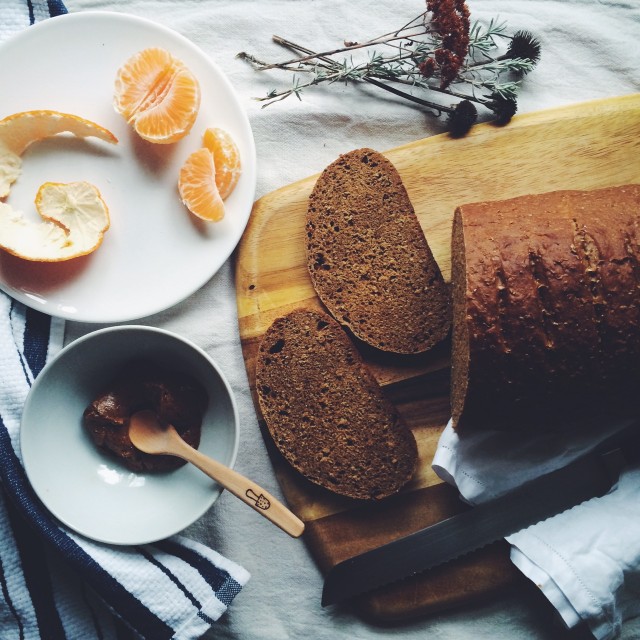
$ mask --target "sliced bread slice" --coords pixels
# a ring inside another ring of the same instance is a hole
[[[315,290],[330,314],[360,340],[382,351],[403,354],[423,353],[448,336],[451,320],[450,293],[428,244],[400,176],[390,161],[373,149],[362,148],[342,155],[324,170],[318,179],[310,196],[307,215],[307,264]]]
[[[275,445],[291,465],[310,481],[338,494],[359,499],[381,499],[395,493],[411,479],[417,464],[417,446],[413,435],[382,391],[345,332],[328,314],[301,309],[276,319],[263,336],[257,357],[256,386],[260,409]]]

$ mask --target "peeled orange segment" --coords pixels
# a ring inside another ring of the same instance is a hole
[[[207,128],[203,136],[203,145],[213,155],[215,168],[215,180],[222,199],[226,199],[234,189],[238,181],[241,174],[241,165],[239,149],[230,134],[221,128],[212,128]]]
[[[148,48],[132,56],[118,71],[115,84],[114,107],[127,121],[142,138],[150,142],[164,144],[176,142],[188,134],[196,119],[200,104],[200,87],[196,78],[186,66],[169,52],[161,48]]]
[[[68,132],[78,137],[95,137],[114,144],[118,142],[117,138],[109,131],[100,125],[75,115],[49,110],[36,110],[13,114],[0,121],[0,197],[5,197],[9,192],[11,184],[20,176],[22,162],[20,156],[31,143],[46,138],[54,136],[61,133]]]
[[[228,132],[220,128],[211,127],[206,130],[203,136],[203,147],[189,156],[180,171],[178,186],[182,201],[193,214],[207,221],[219,221],[224,217],[225,209],[223,200],[228,197],[235,187],[241,174],[241,166],[239,150],[235,142]]]
[[[216,171],[213,156],[207,148],[201,148],[190,155],[185,162],[180,171],[178,185],[180,195],[183,203],[196,216],[204,220],[216,222],[221,220],[224,216],[225,212],[224,204],[215,181]]]
[[[86,182],[77,182],[66,184],[48,182],[41,186],[36,197],[36,207],[43,220],[39,222],[33,222],[25,219],[22,213],[15,211],[5,203],[0,203],[0,247],[12,254],[27,260],[43,262],[54,262],[66,260],[88,254],[98,248],[102,242],[104,234],[110,225],[108,209],[96,187]]]

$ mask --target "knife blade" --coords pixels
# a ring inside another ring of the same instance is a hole
[[[418,531],[338,563],[326,574],[322,595],[322,607],[343,601],[398,580],[412,576],[471,552],[566,510],[587,500],[607,494],[628,461],[629,451],[640,447],[640,434],[636,433],[633,443],[624,441],[631,428],[627,428],[609,437],[593,450],[565,466],[532,480],[501,496]],[[637,431],[637,424],[632,427]]]

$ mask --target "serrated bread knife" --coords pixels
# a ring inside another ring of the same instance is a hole
[[[607,493],[630,458],[640,453],[640,426],[636,423],[605,440],[593,451],[577,459],[566,466],[530,481],[502,496],[379,547],[346,560],[333,567],[326,576],[322,596],[322,606],[334,604],[396,581],[417,574],[478,549],[590,499]]]

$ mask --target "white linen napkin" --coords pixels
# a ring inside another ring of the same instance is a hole
[[[573,627],[583,620],[598,640],[608,640],[617,637],[624,621],[640,614],[640,466],[628,466],[607,495],[590,500],[505,538],[511,545],[511,559],[524,575],[533,581],[557,610],[567,626]],[[520,434],[491,431],[459,436],[449,423],[442,434],[433,461],[433,469],[443,480],[457,487],[463,499],[472,504],[485,502],[538,476],[565,465],[595,447],[608,436],[626,427],[629,423],[617,422],[605,427],[595,422],[584,426],[582,433],[571,435],[546,434],[524,437]]]
[[[201,543],[177,535],[154,544],[132,547],[118,547],[94,542],[76,534],[58,523],[40,502],[29,485],[20,460],[19,433],[23,403],[32,383],[45,364],[63,346],[64,322],[27,308],[0,291],[0,639],[18,638],[24,640],[121,640],[132,637],[154,640],[193,640],[202,636],[224,612],[249,579],[249,572]],[[67,12],[61,1],[1,0],[0,39],[43,18]]]

